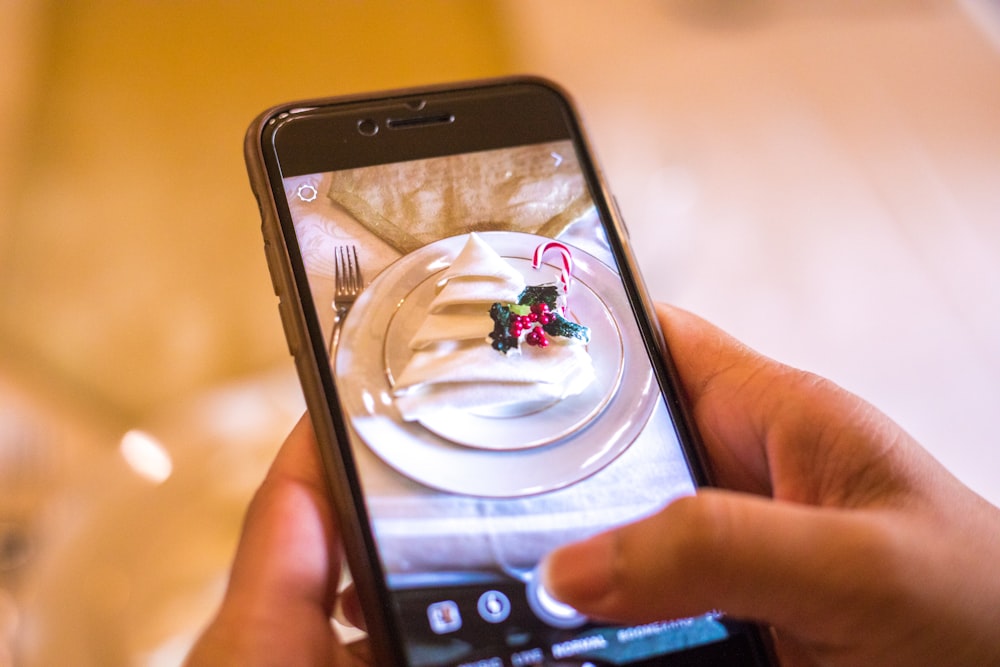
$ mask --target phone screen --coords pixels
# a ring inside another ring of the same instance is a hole
[[[675,498],[694,492],[696,478],[660,383],[623,274],[620,245],[572,135],[562,129],[538,141],[408,159],[313,171],[322,161],[282,172],[281,181],[297,248],[350,438],[350,446],[393,616],[411,665],[539,665],[708,664],[696,660],[751,653],[748,628],[716,612],[626,628],[597,623],[551,597],[540,584],[537,565],[551,549],[654,513]]]

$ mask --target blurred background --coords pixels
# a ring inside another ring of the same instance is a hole
[[[249,121],[267,106],[292,99],[517,73],[544,74],[570,89],[581,109],[627,223],[653,296],[696,310],[768,355],[827,376],[882,407],[968,484],[995,503],[1000,502],[1000,468],[993,425],[1000,398],[1000,8],[996,0],[827,0],[435,1],[345,0],[298,5],[226,1],[116,2],[0,1],[0,347],[0,665],[177,665],[218,601],[244,507],[281,439],[304,409],[263,259],[257,210],[246,182],[241,141]]]

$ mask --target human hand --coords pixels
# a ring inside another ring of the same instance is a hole
[[[370,664],[365,645],[343,646],[337,639],[330,620],[336,601],[341,561],[339,539],[327,492],[311,422],[305,416],[289,435],[249,507],[227,590],[219,612],[196,644],[186,663],[187,667],[319,666],[354,667]],[[360,619],[356,596],[346,595],[341,602],[350,618]]]
[[[760,356],[693,315],[663,306],[658,312],[717,483],[732,490],[705,490],[674,502],[653,517],[553,552],[543,566],[546,587],[558,598],[593,617],[632,623],[691,616],[714,609],[772,626],[783,665],[1000,665],[1000,511],[959,483],[899,427],[867,403],[827,381]]]

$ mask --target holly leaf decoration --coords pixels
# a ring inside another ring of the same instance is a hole
[[[554,317],[550,323],[541,325],[547,335],[553,336],[576,339],[586,344],[590,342],[590,328],[566,319],[561,315],[557,313],[553,313]]]
[[[492,347],[505,354],[513,350],[518,350],[521,342],[545,348],[549,343],[548,337],[554,337],[575,340],[587,345],[590,341],[590,328],[571,321],[561,315],[557,306],[561,290],[554,284],[545,285],[527,286],[519,296],[517,304],[496,302],[491,306],[490,315],[494,323],[494,329],[489,335]]]
[[[512,335],[510,326],[511,320],[515,315],[509,306],[499,303],[495,303],[491,306],[490,315],[494,323],[494,330],[488,335],[492,341],[491,346],[495,349],[506,354],[509,350],[518,348],[518,336]]]
[[[531,306],[540,303],[544,303],[548,306],[550,310],[556,310],[560,292],[558,287],[553,284],[526,286],[525,290],[519,295],[518,304],[521,305]]]

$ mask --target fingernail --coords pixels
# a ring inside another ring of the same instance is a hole
[[[355,628],[356,626],[348,616],[344,609],[343,601],[342,598],[338,598],[335,603],[333,611],[332,619],[338,623],[348,628]]]
[[[616,540],[613,533],[603,533],[592,538],[557,549],[547,555],[540,566],[541,580],[546,590],[559,601],[584,610],[584,608],[604,597],[612,589],[614,576],[614,562],[616,547]]]

